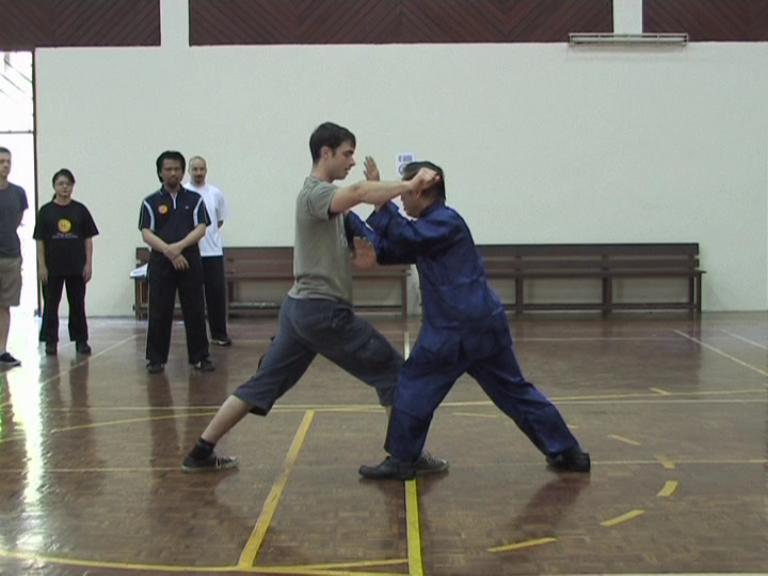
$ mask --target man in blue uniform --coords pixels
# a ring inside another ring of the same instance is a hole
[[[181,184],[186,162],[182,154],[175,151],[165,151],[158,157],[156,163],[157,173],[162,185],[159,190],[145,198],[141,207],[139,225],[143,240],[151,249],[148,267],[149,296],[148,324],[146,353],[148,372],[152,374],[162,372],[168,359],[176,293],[178,289],[185,328],[189,363],[197,370],[206,372],[215,370],[209,358],[209,346],[205,326],[202,265],[198,243],[204,235],[210,220],[202,197],[195,192],[185,189]]]
[[[423,325],[416,345],[403,367],[392,410],[385,448],[390,455],[378,465],[360,467],[360,475],[373,479],[412,479],[415,474],[414,463],[421,453],[434,412],[459,377],[465,372],[474,377],[493,402],[517,424],[555,469],[578,472],[590,472],[590,460],[568,428],[556,407],[523,376],[513,350],[509,327],[503,306],[488,284],[484,267],[466,223],[456,211],[445,205],[445,183],[442,169],[430,162],[414,162],[404,168],[404,180],[410,180],[423,167],[437,172],[439,180],[427,189],[412,189],[401,193],[405,212],[416,220],[404,218],[390,201],[382,205],[368,218],[369,229],[359,220],[358,233],[373,242],[380,264],[415,263],[419,273],[423,306]],[[379,172],[370,160],[366,172],[377,180]]]

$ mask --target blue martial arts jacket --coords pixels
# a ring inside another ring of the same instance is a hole
[[[501,302],[488,283],[484,266],[467,224],[457,212],[439,201],[430,207],[416,220],[410,220],[401,215],[394,203],[389,203],[367,218],[368,229],[362,221],[354,221],[349,223],[373,244],[380,264],[415,263],[419,274],[422,297],[423,316],[422,329],[411,357],[424,362],[441,364],[458,362],[459,358],[470,361],[492,356],[512,345],[508,322]]]

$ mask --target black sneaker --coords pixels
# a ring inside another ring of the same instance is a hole
[[[410,480],[414,478],[416,474],[416,469],[413,463],[400,461],[387,456],[382,462],[375,466],[363,465],[359,468],[359,474],[367,479],[382,480],[386,480],[390,479],[397,480]]]
[[[448,461],[434,457],[428,451],[424,451],[418,460],[413,465],[416,472],[421,475],[424,474],[434,474],[447,472],[449,468],[449,464]]]
[[[164,364],[160,363],[155,363],[149,362],[146,366],[147,372],[151,374],[156,374],[160,373],[164,371]]]
[[[232,344],[232,340],[228,337],[225,337],[221,338],[213,338],[211,339],[211,343],[217,346],[224,347],[230,347]]]
[[[589,453],[583,451],[580,447],[577,446],[572,448],[554,456],[548,456],[546,459],[548,465],[552,468],[558,471],[588,473],[591,469],[591,462]]]
[[[0,366],[9,368],[19,366],[21,365],[21,361],[12,356],[9,352],[4,352],[0,357]]]
[[[93,352],[86,340],[82,342],[76,342],[76,353],[83,355],[89,355]]]
[[[48,356],[53,356],[57,355],[57,344],[54,342],[47,342],[45,345],[45,354]]]
[[[210,372],[215,371],[215,365],[207,358],[206,358],[196,363],[192,364],[192,367],[196,370],[203,372]]]
[[[240,465],[238,459],[235,457],[220,456],[213,453],[206,459],[197,459],[188,454],[181,467],[184,472],[213,472],[236,468]]]

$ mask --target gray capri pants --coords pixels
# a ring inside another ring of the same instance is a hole
[[[349,304],[327,299],[300,299],[287,296],[281,306],[278,333],[267,353],[258,372],[245,383],[236,389],[233,394],[251,407],[250,411],[255,414],[266,415],[277,400],[298,382],[317,354],[322,355],[346,371],[375,389],[383,406],[391,406],[399,379],[399,373],[404,361],[402,355],[370,323],[356,315]]]

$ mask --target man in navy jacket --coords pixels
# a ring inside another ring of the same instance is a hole
[[[391,202],[381,205],[367,220],[368,227],[357,219],[357,233],[372,242],[380,264],[416,263],[422,292],[423,322],[418,340],[402,370],[389,424],[385,448],[390,455],[378,465],[360,467],[360,475],[373,479],[411,479],[417,472],[413,465],[422,452],[434,412],[459,377],[466,372],[473,377],[497,406],[510,417],[544,455],[552,468],[565,471],[590,472],[590,459],[568,428],[557,408],[524,377],[516,358],[504,308],[488,283],[483,263],[476,249],[470,230],[461,216],[445,204],[445,183],[442,169],[431,162],[414,162],[405,167],[403,180],[409,180],[423,167],[436,171],[441,179],[428,189],[401,194],[406,213],[416,220],[405,219]],[[368,159],[366,167],[369,177],[378,179],[378,171],[373,161]]]

